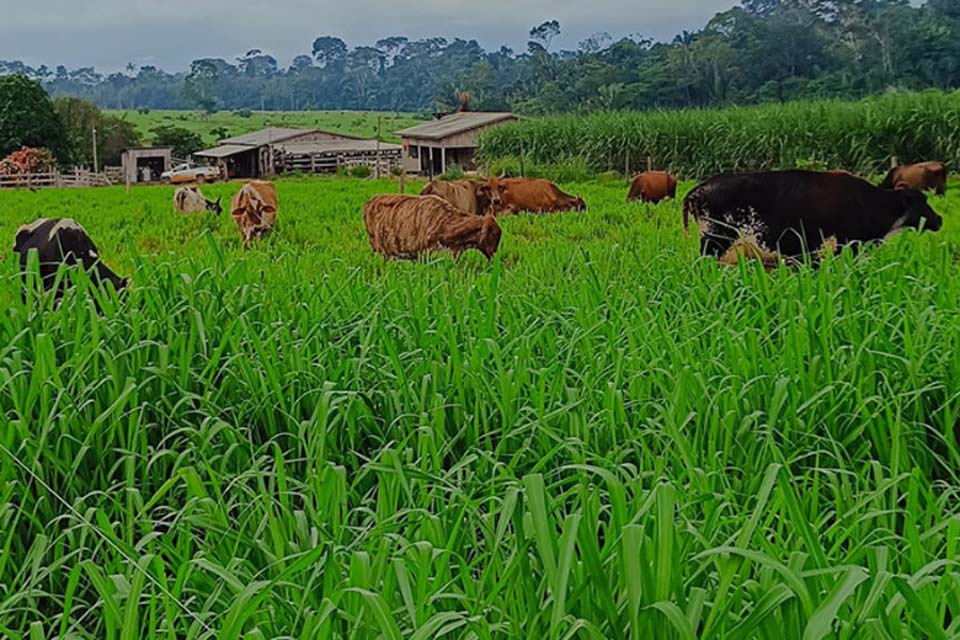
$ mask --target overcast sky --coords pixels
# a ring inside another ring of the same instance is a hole
[[[616,37],[637,33],[654,39],[669,39],[682,30],[700,29],[715,12],[733,7],[737,0],[486,0],[474,3],[457,0],[425,0],[415,3],[375,0],[0,0],[4,13],[0,26],[0,59],[20,60],[32,66],[65,64],[69,67],[92,65],[103,71],[115,71],[130,61],[138,65],[152,64],[171,71],[185,69],[193,59],[204,57],[234,58],[254,47],[274,55],[285,66],[296,54],[309,53],[313,39],[320,35],[335,35],[351,45],[368,44],[389,35],[459,37],[476,40],[488,50],[504,45],[524,49],[529,27],[549,19],[559,19],[564,33],[552,48],[575,48],[578,42],[593,33],[605,31]]]

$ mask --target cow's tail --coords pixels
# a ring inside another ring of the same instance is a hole
[[[882,189],[894,189],[894,179],[898,168],[892,168],[887,174],[883,181],[877,186]]]

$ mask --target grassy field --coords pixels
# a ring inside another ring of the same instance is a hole
[[[947,638],[960,634],[960,452],[956,441],[960,408],[960,190],[931,200],[946,219],[940,234],[908,233],[855,259],[846,254],[813,268],[764,271],[753,263],[727,269],[697,256],[697,241],[681,234],[679,204],[627,205],[622,181],[567,184],[590,203],[588,213],[504,219],[501,251],[491,264],[477,254],[389,264],[369,252],[360,207],[374,193],[395,190],[394,182],[317,179],[279,182],[280,218],[274,235],[245,252],[230,219],[172,214],[170,187],[0,193],[0,306],[0,633],[12,638],[551,638]],[[87,227],[108,263],[135,281],[124,303],[101,296],[102,315],[82,293],[61,303],[22,299],[11,247],[15,228],[37,216],[73,216]],[[228,197],[236,184],[206,188]]]
[[[894,93],[858,101],[826,100],[704,110],[686,110],[655,112],[623,112],[579,114],[533,119],[494,129],[481,137],[479,153],[488,161],[524,153],[529,162],[543,164],[574,162],[589,171],[612,171],[628,173],[646,168],[668,169],[686,179],[702,179],[724,171],[797,168],[846,169],[869,175],[887,170],[892,156],[903,162],[938,160],[952,163],[954,170],[960,163],[960,92],[929,91],[921,93]]]
[[[134,110],[108,112],[125,118],[134,124],[148,142],[154,128],[165,125],[181,127],[201,134],[205,142],[213,146],[220,137],[213,132],[218,129],[225,129],[231,138],[270,126],[300,128],[315,128],[370,138],[376,137],[378,129],[378,117],[384,141],[399,142],[393,132],[420,123],[412,114],[341,111],[313,111],[271,112],[253,111],[248,118],[234,112],[223,111],[208,115],[199,112],[157,110],[144,114]]]

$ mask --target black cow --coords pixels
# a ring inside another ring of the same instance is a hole
[[[689,217],[693,216],[700,228],[702,255],[721,257],[739,240],[748,240],[756,244],[761,251],[794,257],[820,249],[825,240],[832,238],[838,246],[878,241],[903,228],[925,228],[935,232],[942,227],[942,219],[927,203],[925,196],[916,190],[886,191],[853,176],[810,171],[785,171],[719,175],[697,186],[683,201],[684,228],[688,229]]]
[[[73,266],[80,264],[89,274],[92,280],[98,284],[104,281],[109,281],[118,292],[125,290],[130,280],[116,276],[99,258],[99,251],[82,226],[72,219],[42,219],[21,227],[17,232],[14,251],[20,255],[20,264],[24,283],[27,283],[28,252],[35,249],[38,254],[39,270],[44,290],[49,290],[54,285],[58,268],[61,264]],[[62,295],[63,289],[62,282],[56,296]]]

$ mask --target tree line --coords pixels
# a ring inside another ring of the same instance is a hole
[[[816,97],[858,97],[893,89],[960,88],[960,0],[930,0],[917,7],[904,0],[743,0],[742,5],[714,15],[700,31],[679,33],[671,42],[656,42],[638,35],[614,40],[604,32],[583,39],[576,50],[556,50],[552,45],[563,27],[554,19],[532,28],[526,50],[485,51],[476,41],[438,37],[414,40],[398,35],[354,48],[335,36],[316,37],[311,48],[284,68],[269,54],[255,48],[233,61],[214,58],[195,59],[188,70],[171,74],[152,66],[127,65],[125,71],[104,75],[91,68],[32,68],[19,62],[0,62],[0,73],[21,73],[38,80],[53,95],[82,96],[103,108],[228,109],[367,109],[405,111],[453,108],[469,96],[471,109],[510,109],[530,115],[581,111],[691,107],[767,102]]]
[[[141,144],[142,139],[136,128],[124,118],[103,112],[97,105],[86,99],[70,96],[51,98],[38,81],[30,78],[21,72],[0,76],[0,159],[26,150],[39,149],[47,151],[58,165],[65,168],[72,166],[94,167],[94,146],[99,167],[120,164],[122,152],[126,149]],[[174,156],[184,158],[204,147],[201,135],[179,127],[165,125],[154,128],[151,132],[152,143],[159,146],[172,146]]]

